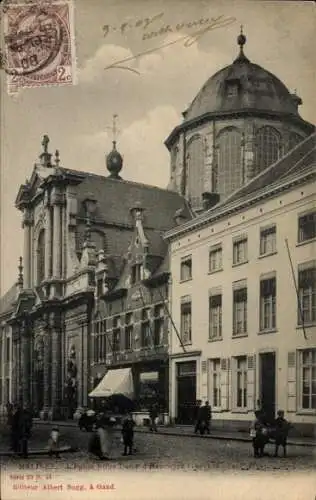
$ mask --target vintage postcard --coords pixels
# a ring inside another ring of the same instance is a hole
[[[0,497],[4,500],[81,500],[106,498],[110,500],[256,500],[312,500],[316,498],[316,338],[315,47],[315,2],[213,0],[1,0],[0,5],[0,165],[1,210],[0,243]]]

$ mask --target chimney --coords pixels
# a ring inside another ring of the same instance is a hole
[[[220,195],[217,193],[204,192],[202,195],[203,210],[208,210],[216,205],[220,200]]]

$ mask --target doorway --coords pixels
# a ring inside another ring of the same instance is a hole
[[[188,362],[182,362],[177,364],[177,423],[187,425],[193,424],[195,419],[196,393],[196,361],[190,361]]]
[[[260,353],[260,393],[261,407],[265,416],[267,423],[271,423],[274,421],[276,412],[276,367],[275,352],[270,352],[266,353]]]

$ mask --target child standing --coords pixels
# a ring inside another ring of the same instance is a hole
[[[255,419],[252,424],[250,430],[250,435],[252,438],[254,452],[254,456],[257,457],[262,457],[264,452],[264,447],[266,443],[266,437],[264,434],[264,427],[261,420],[260,416],[260,411],[255,411]]]
[[[122,434],[124,447],[124,451],[123,455],[127,455],[127,450],[129,455],[131,455],[133,451],[134,431],[135,422],[134,421],[131,414],[128,414],[126,418],[124,419],[122,429]]]
[[[49,446],[49,455],[51,456],[55,455],[56,458],[60,458],[59,451],[59,431],[58,427],[53,427],[52,431],[51,432],[48,444]]]
[[[283,448],[283,456],[286,457],[286,452],[287,438],[290,426],[288,421],[284,418],[284,411],[280,409],[277,413],[277,417],[275,421],[275,452],[274,456],[277,457],[278,455],[278,451],[280,444]]]

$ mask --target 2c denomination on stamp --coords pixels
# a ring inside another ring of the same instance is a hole
[[[35,0],[31,3],[27,2],[9,3],[4,13],[5,70],[7,74],[8,92],[11,94],[16,93],[19,89],[55,85],[71,85],[75,83],[76,71],[75,45],[74,40],[73,5],[70,0],[53,0],[41,2]]]

